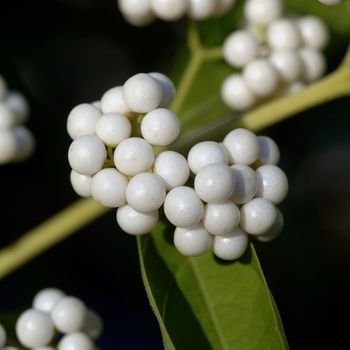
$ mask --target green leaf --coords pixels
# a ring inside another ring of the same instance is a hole
[[[154,232],[150,235],[138,237],[138,243],[141,262],[141,269],[145,285],[150,301],[161,327],[164,343],[166,349],[202,349],[288,349],[279,315],[266,283],[254,249],[251,244],[240,260],[229,262],[218,259],[210,252],[199,257],[189,258],[182,255],[175,248],[172,241],[174,227],[160,222]]]

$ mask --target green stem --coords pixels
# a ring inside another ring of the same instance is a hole
[[[53,246],[79,229],[83,227],[108,211],[110,209],[97,204],[93,198],[83,198],[74,203],[48,220],[32,230],[28,232],[11,245],[0,250],[0,279],[4,277],[41,253]]]

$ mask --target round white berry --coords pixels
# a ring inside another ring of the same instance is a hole
[[[162,178],[164,182],[166,190],[169,191],[175,187],[184,185],[188,179],[190,174],[189,166],[185,157],[179,153],[172,151],[163,151],[155,158],[153,168],[153,172]]]
[[[201,222],[196,225],[192,227],[187,228],[183,228],[177,227],[174,233],[174,244],[178,251],[182,254],[186,256],[198,256],[203,254],[209,250],[212,245],[213,238],[209,233],[204,227]]]
[[[21,314],[16,323],[16,333],[17,337],[22,345],[26,347],[31,348],[43,346],[47,345],[53,337],[54,328],[53,324],[49,315],[39,310],[32,309],[28,309]]]
[[[223,44],[223,56],[227,63],[235,67],[241,68],[247,64],[250,61],[257,56],[258,52],[259,44],[256,38],[252,33],[247,30],[237,30],[230,34],[225,40]]]
[[[119,143],[125,139],[129,138],[132,130],[131,124],[128,118],[123,114],[114,112],[110,112],[100,116],[96,123],[96,135],[107,145],[112,147],[116,147]]]
[[[35,147],[35,141],[34,137],[32,133],[29,129],[24,126],[20,125],[21,126],[17,126],[12,129],[14,135],[16,139],[17,146],[17,150],[15,156],[13,157],[13,161],[18,162],[23,161],[30,157],[34,151]]]
[[[216,7],[216,0],[189,0],[189,15],[196,20],[203,20],[207,19],[214,14]]]
[[[269,242],[277,238],[280,234],[283,228],[284,222],[283,214],[282,214],[280,210],[276,207],[277,213],[277,217],[275,222],[271,228],[266,232],[262,234],[253,236],[257,239],[262,242]]]
[[[151,232],[155,227],[158,221],[159,217],[158,210],[146,213],[140,213],[136,211],[129,205],[126,204],[119,207],[117,211],[116,217],[118,224],[123,231],[129,234],[134,235],[142,235]]]
[[[329,39],[329,32],[324,22],[318,17],[309,15],[311,16],[305,16],[298,19],[297,23],[304,45],[317,49],[321,50],[325,48],[328,43]]]
[[[158,175],[146,172],[148,173],[141,173],[134,176],[130,181],[126,189],[126,199],[129,205],[135,210],[141,213],[146,213],[154,211],[160,208],[164,201],[166,193],[165,186],[163,181]]]
[[[82,197],[91,197],[92,176],[88,175],[83,175],[78,173],[73,170],[71,170],[70,177],[71,184],[75,192]]]
[[[213,244],[212,248],[215,255],[220,258],[226,260],[234,260],[240,258],[244,253],[248,245],[249,240],[247,233],[243,230],[238,227],[236,229],[229,233],[225,235],[219,236],[215,236],[213,240]]]
[[[278,86],[280,79],[279,75],[275,67],[266,59],[256,59],[249,62],[243,69],[242,74],[247,84],[254,94],[260,97],[266,97],[270,95],[275,92]]]
[[[191,148],[189,152],[187,157],[189,166],[192,172],[196,174],[205,166],[210,164],[217,163],[228,164],[228,155],[225,149],[219,143],[212,141],[205,141],[198,143]]]
[[[37,293],[34,298],[33,301],[33,308],[39,310],[43,312],[50,313],[52,309],[59,300],[60,300],[67,295],[61,290],[56,288],[45,288]]]
[[[299,50],[299,54],[303,63],[304,67],[304,79],[308,82],[312,82],[318,79],[323,76],[326,70],[326,61],[325,57],[321,51],[308,47],[304,47]]]
[[[151,7],[155,15],[159,18],[168,21],[173,21],[177,20],[183,16],[184,16],[187,11],[188,7],[188,0],[151,0]]]
[[[162,89],[160,85],[156,79],[149,75],[144,73],[140,73],[133,76],[126,81],[123,87],[123,98],[126,104],[133,112],[142,113],[147,113],[155,109],[160,105],[162,98]]]
[[[16,124],[16,117],[14,113],[5,102],[1,101],[0,102],[0,128],[11,128],[15,126]]]
[[[72,109],[67,119],[67,130],[69,135],[73,140],[82,135],[87,134],[95,134],[95,126],[97,121],[101,115],[101,111],[97,108],[91,104],[85,103],[79,105]]]
[[[6,82],[4,78],[0,75],[0,100],[3,100],[5,97],[8,91],[7,83]]]
[[[224,147],[227,149],[229,157],[229,164],[240,164],[249,165],[255,162],[259,155],[260,151],[260,147],[258,139],[256,135],[250,131],[246,129],[241,128],[237,128],[228,133],[224,139],[223,142]]]
[[[297,48],[302,45],[302,40],[300,32],[296,24],[292,19],[284,18],[279,18],[270,23],[267,29],[266,38],[268,44],[271,48],[276,49],[286,49],[293,50]]]
[[[257,180],[257,176],[254,170],[250,167],[246,165],[241,164],[231,165],[231,169],[232,169],[235,175],[235,187],[233,192],[230,198],[234,203],[239,204],[243,204],[251,200],[255,195],[257,191],[258,185]]]
[[[29,107],[28,103],[26,99],[20,92],[14,91],[9,91],[6,95],[4,99],[4,102],[14,114],[16,118],[16,125],[24,123],[27,119],[29,114]]]
[[[258,136],[259,143],[260,147],[260,151],[259,155],[258,160],[264,164],[272,164],[277,165],[279,161],[280,157],[280,152],[278,146],[275,141],[271,138],[267,136]]]
[[[150,169],[154,161],[155,155],[152,146],[145,140],[141,138],[133,137],[124,140],[119,144],[115,150],[114,155],[114,162],[118,170],[122,173],[129,176],[133,176],[139,173],[146,172]]]
[[[87,315],[87,308],[85,304],[79,299],[75,297],[71,296],[66,296],[57,302],[51,311],[51,317],[53,322],[56,329],[62,333],[69,333],[78,331],[82,330],[85,324]]]
[[[176,91],[175,87],[172,81],[165,75],[161,73],[157,72],[152,72],[148,74],[157,80],[161,87],[162,91],[162,99],[159,105],[159,107],[164,108],[168,106],[171,103],[174,98]]]
[[[143,26],[147,25],[152,22],[155,18],[150,6],[150,0],[118,0],[118,5],[121,12],[126,20],[130,23],[137,26]]]
[[[285,84],[289,84],[302,78],[303,72],[304,67],[300,57],[295,50],[291,50],[282,49],[273,51],[269,57],[269,59],[272,64],[277,70],[280,76]]]
[[[272,227],[276,220],[277,215],[277,211],[275,206],[268,200],[263,198],[254,198],[243,205],[240,210],[241,212],[241,218],[240,225],[247,233],[255,235],[261,234],[266,232]]]
[[[215,163],[207,165],[200,170],[197,174],[195,178],[194,184],[194,188],[197,194],[204,202],[211,203],[221,203],[225,201],[229,198],[233,191],[235,186],[235,180],[234,173],[228,165],[224,164]]]
[[[101,100],[100,105],[101,103],[101,110],[103,114],[112,112],[121,113],[126,113],[131,112],[131,110],[125,103],[123,97],[123,87],[121,86],[117,86],[115,87],[110,89],[105,92],[102,97]]]
[[[280,0],[247,0],[244,5],[244,14],[247,21],[254,25],[265,26],[272,22],[274,20],[282,15],[283,11],[283,2]]]
[[[6,330],[5,329],[1,323],[0,326],[0,348],[1,350],[4,346],[6,342],[7,338]]]
[[[235,229],[239,225],[240,219],[240,212],[236,204],[229,200],[227,200],[219,204],[213,204],[209,203],[205,205],[204,214],[202,220],[204,226],[206,230],[210,233],[214,235],[224,235],[229,233]]]
[[[347,0],[318,0],[322,3],[329,6],[335,6],[343,3]]]
[[[57,348],[59,350],[95,350],[95,346],[91,339],[85,333],[79,332],[72,332],[74,333],[67,334],[64,336],[62,338],[59,342]]]
[[[85,175],[90,175],[95,173],[101,169],[104,163],[107,154],[105,146],[101,140],[95,135],[88,134],[77,137],[70,145],[68,153],[68,157],[69,163],[72,169],[80,174]]]
[[[103,323],[101,318],[97,313],[90,309],[88,309],[87,314],[86,322],[82,331],[92,339],[97,340],[100,336],[102,332],[103,328]]]
[[[282,202],[285,198],[288,192],[288,181],[287,177],[283,171],[279,167],[275,165],[268,164],[260,167],[256,169],[258,187],[256,197],[261,197],[267,199],[276,205]]]
[[[242,111],[252,107],[256,103],[256,98],[253,92],[246,81],[241,74],[230,74],[223,82],[221,88],[221,98],[225,104],[233,109],[238,111]]]
[[[143,119],[141,123],[141,133],[144,139],[153,145],[161,146],[165,146],[171,144],[177,137],[179,135],[181,126],[179,118],[172,112],[170,110],[163,108],[158,108],[146,114]]]
[[[114,168],[106,168],[101,170],[94,175],[92,179],[91,190],[91,194],[94,199],[100,204],[107,207],[114,208],[118,207],[126,202],[126,189],[128,184],[128,180],[125,175],[120,172]]]
[[[18,149],[17,140],[13,130],[6,128],[2,129],[1,127],[0,130],[0,164],[5,164],[13,160],[15,157]]]
[[[169,191],[165,199],[164,204],[164,212],[168,220],[175,226],[182,227],[184,228],[193,226],[199,223],[202,218],[204,211],[204,204],[193,189],[189,187],[183,186],[179,186]]]

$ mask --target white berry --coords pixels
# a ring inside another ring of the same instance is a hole
[[[5,345],[7,338],[7,336],[6,331],[2,324],[0,324],[0,349],[3,349],[1,348]]]
[[[131,112],[131,110],[125,103],[123,97],[123,87],[121,86],[117,86],[115,87],[110,89],[103,94],[100,104],[101,104],[101,109],[102,113],[111,113],[109,112],[126,113]]]
[[[103,323],[101,318],[97,313],[90,309],[88,309],[87,314],[86,322],[83,329],[83,333],[84,333],[90,337],[91,339],[96,340],[99,338],[102,332],[103,328]]]
[[[83,175],[78,173],[73,170],[71,170],[70,177],[70,181],[73,188],[76,193],[82,197],[91,197],[92,176],[88,175]]]
[[[281,0],[247,0],[244,5],[244,15],[248,22],[255,25],[266,26],[274,20],[282,15],[283,9],[283,4]]]
[[[74,332],[72,333],[66,334],[60,341],[58,344],[57,349],[60,350],[95,350],[95,346],[92,341],[85,333],[79,332]]]
[[[183,16],[184,16],[188,8],[188,0],[151,0],[151,7],[155,15],[159,18],[168,21],[173,21],[177,20]]]
[[[127,21],[132,24],[138,26],[143,26],[147,25],[152,22],[155,18],[150,6],[150,0],[118,0],[118,5],[121,12]]]
[[[335,6],[343,3],[347,0],[318,0],[322,3],[329,6]]]
[[[27,101],[25,97],[20,93],[16,91],[9,91],[6,95],[4,99],[5,103],[14,114],[16,118],[16,125],[24,123],[27,119],[29,114],[29,106]]]
[[[258,136],[259,143],[260,147],[260,151],[259,155],[258,160],[264,164],[272,164],[277,165],[279,161],[280,157],[280,152],[278,146],[274,140],[267,136]]]
[[[196,20],[204,20],[209,18],[215,11],[216,4],[216,0],[188,0],[189,2],[189,15]]]
[[[286,49],[293,50],[297,48],[302,45],[302,40],[300,32],[297,26],[293,20],[286,18],[279,18],[274,21],[268,26],[267,31],[267,41],[270,47],[274,49]]]
[[[13,131],[10,129],[5,128],[3,129],[0,128],[0,164],[4,164],[9,162],[13,160],[15,157],[17,153],[18,148],[17,141],[16,137]]]
[[[33,301],[33,308],[39,310],[43,312],[50,313],[52,309],[59,300],[60,300],[67,295],[61,290],[56,288],[45,288],[37,293],[34,298]]]
[[[302,17],[297,21],[297,25],[301,34],[302,39],[304,45],[317,49],[321,50],[325,48],[328,43],[329,39],[329,32],[324,22],[318,17],[309,15],[311,16],[306,16]]]
[[[323,76],[326,70],[326,60],[324,54],[320,51],[309,47],[305,47],[299,50],[299,54],[303,63],[304,67],[304,77],[307,82],[312,82],[318,79]]]
[[[174,85],[172,81],[165,75],[161,73],[157,72],[152,72],[148,74],[157,80],[161,87],[162,91],[162,97],[161,101],[159,105],[160,108],[164,108],[166,107],[171,103],[175,96],[176,90]]]

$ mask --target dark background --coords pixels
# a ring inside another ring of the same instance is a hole
[[[27,125],[37,138],[37,149],[31,159],[23,163],[0,166],[1,194],[1,211],[0,248],[10,243],[27,231],[78,199],[69,182],[70,168],[67,159],[67,151],[71,141],[66,131],[66,119],[71,109],[78,104],[98,100],[107,89],[124,83],[127,78],[138,72],[158,71],[168,73],[185,37],[184,27],[181,21],[171,24],[159,21],[141,30],[128,25],[119,14],[115,1],[105,0],[19,1],[0,1],[0,72],[8,83],[9,88],[21,91],[29,101],[32,110]],[[273,137],[280,147],[282,156],[280,166],[289,176],[290,192],[287,198],[280,206],[285,218],[285,230],[277,240],[268,244],[255,244],[269,285],[279,308],[291,349],[339,348],[348,340],[346,319],[350,310],[349,292],[350,266],[350,146],[349,97],[318,106],[260,133]],[[135,238],[119,231],[115,218],[115,211],[111,210],[108,214],[35,259],[0,282],[0,312],[30,307],[33,296],[41,289],[52,285],[80,298],[101,315],[105,323],[105,330],[99,342],[100,349],[163,349],[158,325],[149,305],[141,280]],[[331,69],[338,64],[346,47],[339,46],[339,51],[332,52]]]

